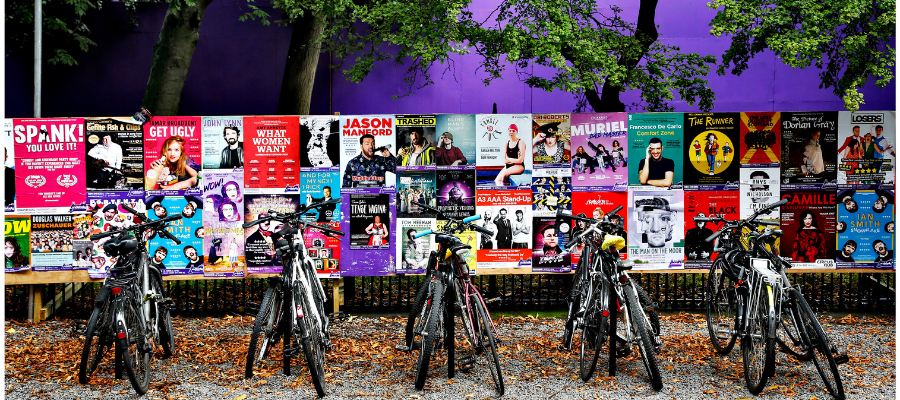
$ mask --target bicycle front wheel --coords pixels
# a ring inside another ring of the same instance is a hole
[[[439,327],[441,320],[444,316],[443,310],[445,289],[443,284],[438,278],[431,282],[431,287],[430,292],[425,301],[423,317],[424,331],[422,332],[421,345],[421,350],[418,358],[415,382],[415,388],[422,391],[428,373],[431,356],[435,342],[440,331]]]
[[[113,344],[111,333],[109,331],[109,320],[108,316],[109,308],[109,302],[103,302],[95,307],[88,321],[85,337],[85,341],[80,362],[78,375],[79,383],[83,384],[87,384],[90,377],[97,368],[103,356]]]
[[[599,279],[594,279],[593,282],[584,282],[580,295],[581,301],[585,303],[581,321],[580,333],[576,333],[573,342],[580,348],[579,359],[579,374],[581,379],[586,382],[591,379],[595,371],[600,352],[600,348],[606,334],[605,327],[605,318],[602,314],[600,298],[606,295],[604,290],[599,290],[602,284]],[[595,293],[589,293],[592,289]]]
[[[808,336],[807,340],[814,354],[813,360],[818,371],[828,391],[838,400],[843,400],[845,397],[843,386],[837,364],[831,351],[831,344],[814,312],[799,291],[793,290],[792,294],[798,305],[799,313],[799,323],[801,326],[800,332]]]
[[[744,337],[742,343],[742,352],[745,380],[749,391],[755,395],[762,391],[768,379],[772,374],[774,369],[775,347],[775,339],[770,337],[770,322],[774,317],[774,311],[769,308],[769,298],[770,292],[764,284],[754,293],[750,293],[756,297],[746,304],[745,316],[747,320]]]
[[[315,306],[311,304],[307,295],[301,294],[301,301],[303,305],[304,314],[301,318],[300,323],[304,324],[307,332],[307,337],[302,339],[303,348],[307,361],[312,381],[317,393],[319,397],[323,397],[327,395],[327,388],[324,369],[325,363],[325,343],[323,333],[323,329],[321,321],[312,310]]]
[[[492,324],[489,314],[479,296],[473,296],[476,297],[473,306],[478,316],[478,341],[482,349],[481,353],[487,362],[495,389],[499,396],[503,395],[505,390],[497,347],[496,341],[493,333]]]
[[[720,256],[713,264],[709,271],[706,282],[705,295],[707,328],[712,345],[716,352],[721,355],[726,355],[730,353],[736,341],[737,335],[735,329],[736,318],[735,297],[736,293],[732,283],[723,270],[724,257]]]
[[[624,289],[626,296],[627,306],[630,317],[631,331],[632,335],[636,341],[640,356],[648,375],[654,390],[659,391],[662,389],[662,382],[655,354],[655,349],[651,335],[653,335],[652,327],[649,319],[646,315],[635,291],[631,285],[626,285]]]
[[[265,293],[255,320],[251,336],[247,357],[245,364],[245,377],[250,379],[253,375],[253,369],[256,363],[264,359],[267,354],[271,344],[272,339],[276,332],[276,328],[277,314],[281,308],[275,306],[280,299],[275,288],[270,286]]]
[[[423,282],[418,289],[416,295],[413,305],[408,317],[405,329],[405,344],[410,350],[414,349],[416,332],[415,331],[416,325],[418,324],[424,308],[430,285],[431,279],[433,275],[433,266],[429,264],[429,268],[426,271]]]
[[[150,364],[152,348],[148,349],[146,336],[142,324],[142,316],[133,302],[126,299],[122,304],[127,331],[125,337],[117,341],[118,351],[121,355],[123,365],[130,382],[138,394],[142,395],[146,393],[149,388]]]

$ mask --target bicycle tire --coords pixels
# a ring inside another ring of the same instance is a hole
[[[149,388],[150,368],[150,358],[153,352],[144,349],[146,341],[146,337],[142,331],[141,314],[130,299],[125,299],[122,303],[127,332],[124,339],[117,339],[117,346],[120,346],[120,352],[124,369],[132,386],[138,394],[142,395],[146,393]]]
[[[283,315],[281,320],[282,338],[283,342],[282,365],[282,370],[283,374],[289,376],[291,373],[291,358],[289,351],[294,343],[295,339],[293,328],[297,304],[295,295],[292,288],[287,285],[283,285],[282,303],[282,309]],[[290,268],[287,264],[283,268]]]
[[[480,327],[479,335],[481,346],[490,350],[489,352],[485,350],[482,353],[487,361],[488,367],[498,396],[503,396],[505,389],[496,342],[493,332],[491,319],[482,301],[478,301],[473,305],[479,317]]]
[[[643,308],[633,287],[627,284],[624,288],[626,298],[628,311],[630,314],[630,321],[633,335],[637,337],[637,345],[642,361],[647,372],[652,385],[655,391],[660,391],[662,388],[662,380],[655,354],[653,341],[650,336],[652,331],[652,327],[648,317],[644,316]]]
[[[776,331],[776,343],[781,350],[799,361],[809,361],[815,356],[810,349],[804,349],[803,341],[800,336],[799,327],[796,321],[800,311],[796,300],[791,296],[787,302],[783,305],[781,319]]]
[[[447,306],[444,307],[444,319],[443,326],[445,330],[444,335],[444,346],[447,351],[448,379],[452,379],[455,375],[455,315],[455,303],[447,296]],[[455,284],[452,278],[448,283],[448,290],[444,291],[451,296],[456,293]]]
[[[571,349],[577,329],[577,321],[576,314],[580,307],[582,299],[581,292],[584,285],[582,277],[584,265],[586,264],[587,255],[582,255],[579,260],[573,280],[569,295],[567,297],[568,310],[562,338],[563,343],[562,346],[567,349]]]
[[[632,280],[633,285],[637,291],[637,295],[645,314],[649,320],[652,333],[658,338],[661,334],[661,328],[659,314],[657,308],[653,305],[649,296],[641,286]],[[654,340],[654,344],[656,344]]]
[[[711,343],[717,354],[726,355],[732,351],[738,336],[735,328],[737,321],[736,302],[734,289],[721,264],[725,262],[724,257],[719,257],[712,265],[707,276],[705,292],[706,314],[707,327]]]
[[[775,339],[769,337],[770,319],[774,319],[774,311],[769,308],[768,296],[769,292],[766,287],[759,287],[756,304],[752,304],[752,300],[747,304],[745,314],[747,320],[744,337],[742,341],[742,355],[745,379],[748,389],[752,394],[757,395],[763,390],[768,379],[774,373],[775,345]],[[754,307],[756,312],[751,314]]]
[[[407,323],[405,329],[405,344],[409,347],[410,351],[413,347],[413,343],[415,334],[414,329],[416,324],[416,320],[422,315],[422,312],[428,292],[428,290],[433,274],[433,265],[429,264],[423,282],[419,287],[416,294],[415,300],[408,316]]]
[[[301,294],[300,298],[304,311],[301,323],[305,325],[307,336],[301,340],[308,367],[313,385],[319,397],[323,397],[327,395],[327,385],[325,381],[325,374],[324,370],[325,362],[325,347],[324,338],[322,334],[321,320],[318,320],[310,311],[314,306],[309,303],[309,297]]]
[[[158,312],[158,316],[157,320],[160,344],[162,345],[164,357],[171,357],[174,351],[174,331],[172,325],[170,308],[167,305],[161,306],[156,301],[156,305]],[[151,272],[151,284],[154,292],[162,298],[166,297],[161,276]]]
[[[108,329],[110,327],[102,322],[109,322],[108,314],[109,306],[109,302],[103,302],[95,307],[88,321],[85,336],[85,341],[79,366],[78,380],[80,384],[87,384],[90,377],[97,368],[103,356],[113,345]]]
[[[279,311],[275,306],[277,299],[276,289],[272,286],[269,286],[265,293],[255,320],[248,349],[248,353],[245,363],[245,377],[250,379],[254,375],[253,370],[255,364],[264,358],[268,352],[271,340],[277,328],[275,324],[277,317],[275,314]]]
[[[579,351],[579,375],[582,380],[586,382],[591,379],[595,371],[600,352],[600,348],[606,333],[603,329],[604,324],[602,313],[600,309],[601,298],[604,294],[602,288],[603,286],[599,279],[594,279],[595,292],[592,297],[589,293],[581,293],[583,300],[591,303],[586,306],[582,317],[581,334],[576,337],[580,338]],[[591,285],[584,285],[583,291],[588,291]]]
[[[431,289],[426,299],[425,310],[425,330],[422,338],[421,349],[417,363],[415,382],[415,388],[422,391],[428,373],[431,356],[438,331],[438,326],[443,315],[444,285],[438,278],[432,281]]]
[[[803,327],[799,332],[804,332],[809,335],[808,341],[812,347],[813,359],[815,365],[828,391],[838,400],[843,400],[845,395],[837,363],[835,361],[831,352],[831,344],[821,324],[808,303],[798,291],[792,290],[792,295],[798,304],[800,312],[799,316]]]

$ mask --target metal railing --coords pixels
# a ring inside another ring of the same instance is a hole
[[[798,285],[815,309],[826,311],[874,312],[894,314],[895,294],[895,273],[868,273],[837,272],[793,274],[789,277]],[[246,313],[248,303],[259,303],[268,284],[264,279],[244,280],[216,280],[170,281],[165,283],[170,297],[174,300],[173,314],[186,316],[209,315],[223,315],[227,313]],[[572,279],[571,275],[514,275],[474,276],[473,281],[486,299],[496,299],[491,306],[491,310],[564,310]],[[340,309],[353,313],[406,312],[411,305],[417,289],[424,278],[420,276],[346,277],[343,284],[344,302]],[[632,277],[636,278],[662,310],[704,311],[704,274],[662,273],[633,273]],[[50,310],[54,316],[65,318],[86,318],[90,312],[99,287],[99,283],[88,283],[57,310]],[[5,307],[6,319],[27,319],[27,286],[6,286]],[[42,284],[42,298],[50,299],[65,290],[67,284]],[[332,309],[330,296],[326,309]]]

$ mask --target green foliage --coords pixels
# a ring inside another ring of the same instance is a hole
[[[724,74],[730,67],[732,74],[739,75],[747,68],[749,59],[766,50],[770,50],[788,66],[802,69],[813,66],[821,70],[821,88],[832,88],[835,95],[842,98],[848,110],[856,111],[863,102],[863,96],[858,90],[874,78],[877,87],[885,87],[893,78],[892,70],[895,64],[895,51],[893,43],[896,26],[896,5],[894,0],[875,1],[867,0],[807,1],[791,0],[715,0],[707,4],[710,9],[718,9],[718,13],[710,24],[714,36],[730,35],[732,40],[730,48],[725,52],[717,73]]]

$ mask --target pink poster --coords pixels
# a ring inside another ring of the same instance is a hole
[[[144,125],[144,153],[145,189],[152,192],[147,194],[166,195],[183,195],[192,193],[201,194],[200,185],[202,163],[200,117],[154,117]]]
[[[82,210],[86,201],[85,167],[83,159],[85,151],[84,138],[84,118],[67,118],[65,119],[14,119],[16,197],[17,211],[25,214],[44,213],[50,214],[67,213]]]

